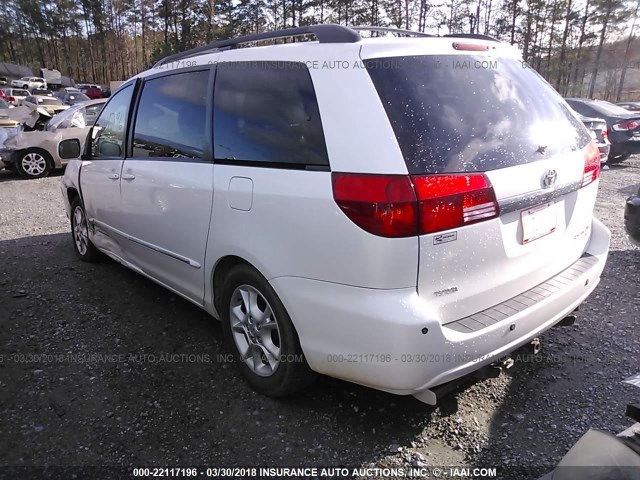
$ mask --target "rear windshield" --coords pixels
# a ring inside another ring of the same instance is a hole
[[[603,114],[608,115],[612,115],[617,116],[621,115],[623,116],[629,114],[629,111],[617,105],[607,102],[601,101],[596,102],[584,102],[586,103],[597,111]]]
[[[461,55],[435,55],[431,56],[411,56],[376,59],[365,63],[392,125],[410,174],[453,172],[486,171],[508,167],[548,158],[553,155],[585,147],[591,139],[583,124],[572,114],[562,99],[537,73],[517,59],[493,59],[485,56]]]

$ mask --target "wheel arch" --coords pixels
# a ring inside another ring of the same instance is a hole
[[[225,279],[233,268],[238,265],[244,264],[249,266],[262,274],[253,264],[241,257],[236,255],[226,255],[218,260],[215,265],[212,272],[211,286],[212,290],[212,304],[216,313],[218,318],[220,319],[222,290]]]
[[[69,203],[70,206],[74,200],[77,196],[82,201],[81,197],[78,190],[74,187],[67,187],[67,188],[66,192]]]

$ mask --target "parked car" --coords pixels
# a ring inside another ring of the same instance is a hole
[[[7,83],[7,77],[1,76],[0,77],[0,85],[6,85]]]
[[[621,103],[617,103],[616,105],[621,107],[631,112],[640,112],[640,102],[623,102]]]
[[[39,108],[43,110],[52,116],[61,111],[70,107],[64,104],[61,100],[55,97],[51,96],[32,95],[27,97],[23,100],[22,104],[34,108]]]
[[[608,139],[608,134],[606,121],[603,119],[586,117],[582,115],[578,114],[579,117],[583,123],[588,129],[592,138],[598,147],[601,163],[606,163],[609,157],[611,145]]]
[[[82,87],[81,88],[81,92],[88,96],[88,97],[92,99],[96,99],[103,98],[103,96],[102,89],[97,85],[86,85]]]
[[[640,114],[627,111],[623,108],[606,101],[577,98],[570,98],[566,101],[571,107],[582,115],[589,117],[595,117],[602,118],[607,122],[608,132],[608,138],[611,144],[609,159],[608,163],[619,163],[625,160],[631,155],[636,153],[640,153]]]
[[[640,247],[640,187],[637,194],[629,197],[626,201],[624,216],[625,228],[631,240],[636,246]]]
[[[27,90],[11,88],[4,88],[3,91],[7,101],[11,104],[15,106],[19,106],[25,98],[32,94]]]
[[[12,107],[4,98],[0,98],[0,111],[11,108]]]
[[[88,96],[80,92],[68,91],[59,92],[57,96],[62,102],[68,105],[75,105],[75,104],[91,100]]]
[[[450,37],[362,39],[357,30],[337,25],[319,25],[242,37],[169,57],[123,84],[110,98],[90,131],[83,155],[78,140],[63,141],[64,158],[71,158],[60,184],[76,253],[82,261],[95,261],[102,252],[201,307],[222,321],[224,336],[244,377],[258,392],[277,397],[303,389],[317,372],[433,404],[450,383],[478,371],[495,372],[509,353],[536,340],[543,331],[573,321],[573,312],[597,286],[608,255],[610,232],[593,214],[600,169],[599,153],[587,130],[558,94],[531,69],[523,69],[520,55],[512,46],[487,38]],[[235,49],[223,47],[292,35],[313,33],[318,41]],[[464,71],[433,66],[495,59],[496,69],[477,68]],[[199,67],[166,69],[164,65],[187,57]],[[308,68],[337,60],[363,68]],[[494,88],[497,77],[509,90]]]
[[[34,89],[30,91],[32,95],[45,96],[54,96],[54,92],[52,90],[46,89]]]
[[[44,131],[28,131],[18,132],[0,144],[0,152],[6,167],[15,170],[24,178],[39,178],[47,176],[53,168],[60,168],[66,165],[67,160],[60,157],[58,146],[62,140],[74,138],[84,142],[88,131],[106,102],[105,100],[96,100],[76,105],[54,116],[47,124]]]
[[[45,79],[41,77],[23,77],[20,79],[11,81],[11,86],[14,87],[23,89],[28,90],[36,89],[40,88],[45,89],[47,88],[47,83]]]

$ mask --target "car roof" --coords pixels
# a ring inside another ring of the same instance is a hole
[[[308,26],[250,35],[211,43],[211,44],[168,56],[158,62],[150,69],[135,77],[145,77],[168,67],[171,62],[189,59],[185,62],[185,69],[191,61],[198,65],[229,61],[254,61],[258,60],[310,62],[319,59],[333,58],[341,60],[355,56],[364,59],[387,56],[449,54],[479,54],[488,53],[492,55],[522,58],[517,48],[488,36],[475,34],[461,34],[438,36],[392,28],[368,27],[349,27],[325,24]],[[280,38],[287,38],[302,35],[315,35],[318,40],[234,48],[233,46]],[[380,31],[385,33],[402,35],[399,37],[386,36],[375,38],[364,38],[358,33],[363,30]],[[486,46],[486,51],[455,50],[454,43],[461,43]]]

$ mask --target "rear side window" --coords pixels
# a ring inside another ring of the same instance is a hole
[[[214,152],[216,160],[230,160],[307,165],[329,165],[316,96],[308,70],[302,62],[235,62],[219,64],[217,68],[214,96]]]
[[[592,108],[588,106],[581,102],[576,102],[571,100],[567,100],[567,102],[571,107],[574,110],[580,114],[587,117],[592,117],[597,116],[597,112]]]
[[[508,167],[548,158],[553,155],[585,147],[590,140],[588,132],[579,120],[572,114],[559,95],[534,71],[516,59],[489,59],[485,56],[459,55],[435,55],[383,58],[365,63],[392,125],[410,174],[454,172],[486,171]]]
[[[172,157],[202,158],[205,143],[207,92],[209,70],[182,73],[155,78],[145,82],[140,99],[134,128],[133,157]]]

